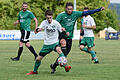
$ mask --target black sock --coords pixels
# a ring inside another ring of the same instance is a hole
[[[79,46],[81,42],[81,38],[79,41]]]
[[[61,47],[62,51],[67,58],[67,51],[66,47]]]
[[[36,58],[38,56],[35,51],[33,47],[31,46],[29,47],[27,47],[34,55]]]
[[[17,58],[19,59],[23,50],[23,47],[19,47],[18,54]]]
[[[57,61],[53,64],[53,68],[55,68],[59,65],[58,62],[57,62],[59,57],[55,60]]]
[[[67,51],[66,47],[61,47],[62,51],[63,52],[66,57],[67,55]],[[57,62],[59,57],[58,57],[53,65],[53,68],[55,68],[59,65],[58,62]]]

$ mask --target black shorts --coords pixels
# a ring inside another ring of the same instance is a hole
[[[24,43],[30,42],[29,41],[30,31],[27,31],[22,29],[21,31],[20,29],[21,33],[21,37],[20,41]]]
[[[66,40],[66,44],[67,54],[68,55],[71,49],[72,45],[72,39],[68,39],[64,36],[62,36],[58,38],[60,39],[58,40],[65,39]]]

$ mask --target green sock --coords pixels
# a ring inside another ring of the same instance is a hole
[[[63,65],[64,69],[66,65],[67,67],[67,64]]]
[[[82,51],[88,52],[88,48],[83,48]]]
[[[58,57],[65,57],[63,53],[62,53],[58,55],[60,56]]]
[[[40,67],[41,61],[36,61],[35,64],[33,72],[37,72],[39,65]]]
[[[88,52],[91,54],[92,58],[94,58],[94,61],[98,61],[98,60],[94,51],[92,50]]]

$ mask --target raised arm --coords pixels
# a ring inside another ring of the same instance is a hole
[[[83,11],[82,16],[84,16],[96,13],[97,12],[101,11],[105,9],[104,7],[100,7],[102,8],[95,9],[93,10]]]

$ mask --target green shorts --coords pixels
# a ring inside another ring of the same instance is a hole
[[[59,42],[49,45],[43,45],[42,49],[40,51],[39,55],[44,57],[46,55],[52,51],[54,51],[52,50],[56,51],[56,47],[59,46]]]
[[[83,37],[83,39],[81,41],[80,45],[87,45],[88,48],[89,46],[89,48],[94,46],[94,37]]]

